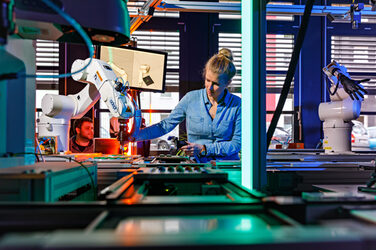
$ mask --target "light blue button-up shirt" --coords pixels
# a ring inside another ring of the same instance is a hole
[[[188,142],[205,145],[207,152],[206,157],[199,157],[199,162],[206,162],[214,159],[219,160],[239,160],[238,154],[241,148],[241,98],[232,94],[226,90],[224,95],[218,103],[216,115],[214,119],[210,116],[209,111],[212,105],[209,100],[205,89],[200,89],[188,93],[183,97],[175,108],[167,118],[158,123],[141,130],[136,140],[143,140],[154,139],[170,132],[186,118],[187,126]]]

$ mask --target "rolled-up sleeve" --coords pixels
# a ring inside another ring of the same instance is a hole
[[[235,123],[231,140],[227,141],[219,141],[205,145],[208,157],[213,156],[222,156],[224,157],[234,155],[240,152],[241,148],[241,107],[239,107],[236,113],[235,118]]]
[[[164,135],[170,132],[180,123],[185,119],[186,115],[187,106],[189,102],[189,93],[183,97],[175,108],[167,118],[158,123],[145,128],[140,130],[140,131],[136,139],[137,141],[154,139]]]

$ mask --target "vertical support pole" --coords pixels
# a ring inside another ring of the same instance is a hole
[[[213,24],[217,22],[218,18],[218,14],[208,13],[209,14],[199,13],[188,13],[182,12],[180,15],[180,47],[185,49],[180,50],[179,75],[179,99],[181,99],[184,95],[190,91],[204,88],[203,71],[205,65],[207,61],[213,54],[217,53],[218,43],[218,31],[213,32],[212,29]],[[181,123],[179,126],[179,135],[186,134],[186,130],[185,123]]]
[[[266,183],[266,119],[265,104],[266,94],[265,82],[266,78],[265,71],[265,57],[266,21],[265,17],[266,9],[266,0],[259,1],[242,1],[242,157],[242,185],[249,189],[261,189]]]
[[[325,65],[323,62],[323,51],[322,42],[323,36],[322,31],[319,27],[323,27],[323,21],[327,18],[319,17],[310,17],[310,24],[307,28],[305,39],[301,52],[301,83],[302,88],[300,92],[301,94],[301,108],[304,112],[301,113],[303,138],[305,148],[315,148],[320,141],[322,130],[322,123],[320,120],[318,113],[318,108],[321,102],[321,98],[323,91],[325,88],[325,82],[323,82],[323,76],[322,69]]]

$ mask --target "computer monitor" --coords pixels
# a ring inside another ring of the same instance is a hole
[[[100,59],[110,64],[116,75],[123,78],[124,82],[128,81],[130,88],[153,92],[164,92],[165,90],[166,69],[167,63],[167,53],[165,52],[125,47],[99,46],[99,59]]]

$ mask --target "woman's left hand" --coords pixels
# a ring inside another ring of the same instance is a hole
[[[187,145],[186,145],[180,148],[185,152],[185,154],[190,156],[197,155],[200,153],[203,148],[203,145],[194,143],[187,142]]]

